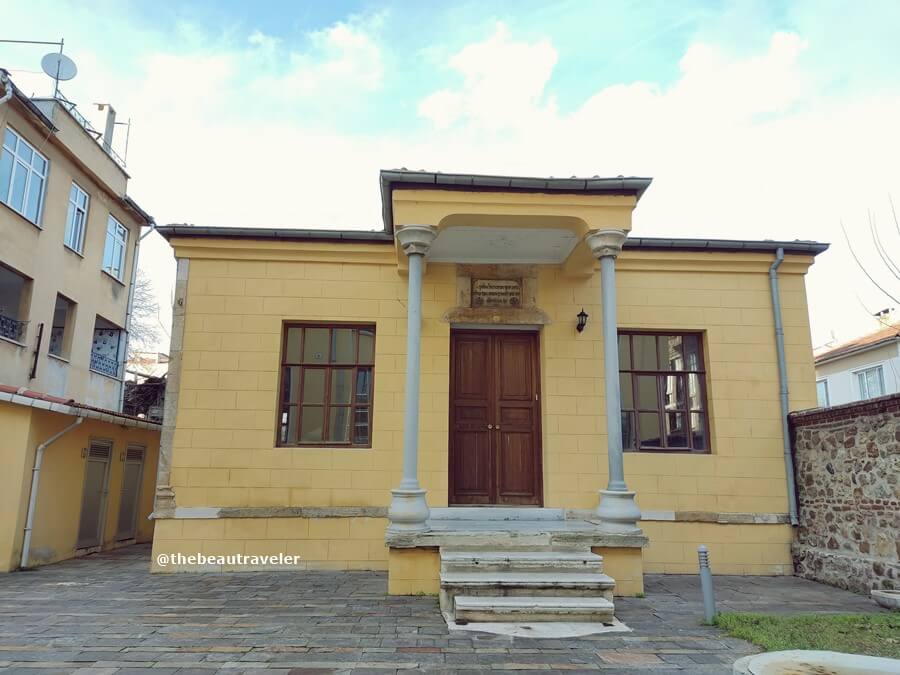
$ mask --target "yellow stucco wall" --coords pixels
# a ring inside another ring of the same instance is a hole
[[[147,518],[152,511],[160,432],[126,427],[87,418],[80,426],[65,435],[45,450],[42,466],[29,563],[33,566],[54,562],[74,556],[81,512],[86,460],[81,456],[93,438],[113,441],[108,481],[108,493],[103,527],[102,548],[117,546],[116,533],[122,486],[123,454],[129,445],[146,447],[137,521],[137,531],[134,541],[147,542],[153,538],[154,523]],[[0,426],[4,431],[0,452],[0,465],[4,466],[0,515],[0,572],[19,567],[36,446],[75,421],[72,416],[0,402]]]
[[[406,283],[390,246],[314,243],[174,240],[176,255],[190,258],[180,396],[173,449],[171,482],[178,507],[387,506],[401,472]],[[710,455],[627,453],[626,478],[644,511],[785,513],[787,509],[778,398],[778,375],[767,273],[772,257],[764,254],[625,251],[618,261],[619,327],[704,330],[712,445]],[[605,432],[599,274],[567,277],[559,267],[540,268],[536,303],[553,321],[540,332],[545,506],[591,510],[606,482]],[[280,340],[283,320],[375,322],[376,344],[373,445],[372,449],[276,448],[274,444]],[[441,317],[456,301],[456,273],[453,264],[429,264],[424,282],[420,414],[420,478],[431,506],[447,505],[449,326]],[[792,409],[805,408],[816,403],[804,280],[810,258],[790,255],[780,270]],[[791,528],[786,525],[725,525],[709,528],[696,523],[646,522],[646,531],[663,543],[670,536],[692,545],[695,532],[703,531],[709,545],[726,545],[738,531],[777,547],[779,555],[750,556],[740,569],[747,573],[784,573]],[[645,554],[648,568],[673,570],[691,558],[681,549],[652,545]],[[575,316],[582,307],[592,316],[583,334],[574,330]]]
[[[301,556],[297,569],[370,569],[387,570],[388,551],[384,541],[384,532],[388,522],[382,518],[274,518],[185,519],[167,519],[157,521],[153,547],[152,572],[196,571],[197,565],[170,559],[165,566],[160,565],[158,556],[166,554],[225,556],[239,554],[250,556],[271,556],[281,554]],[[217,566],[223,570],[247,571],[248,566],[236,563]]]

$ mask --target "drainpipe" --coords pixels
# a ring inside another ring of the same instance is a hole
[[[769,277],[775,328],[775,335],[777,352],[779,375],[782,432],[783,436],[783,447],[786,476],[790,522],[794,526],[799,525],[796,503],[796,487],[790,434],[788,421],[789,407],[789,395],[787,369],[785,353],[784,336],[778,276],[777,271],[784,259],[784,248],[777,248],[775,259],[769,269]]]
[[[85,417],[77,417],[72,423],[37,446],[34,462],[31,485],[31,489],[27,511],[21,560],[20,566],[23,570],[27,567],[30,551],[34,518],[36,509],[41,467],[45,449],[63,436],[83,423]]]
[[[0,105],[5,103],[11,99],[13,94],[13,87],[8,75],[4,72],[0,72],[0,82],[4,87],[5,91],[4,95],[0,99]]]
[[[117,412],[123,411],[125,390],[125,364],[127,364],[127,354],[133,314],[134,290],[135,286],[139,257],[139,250],[141,241],[156,229],[156,223],[151,221],[147,232],[137,238],[133,255],[131,278],[128,295],[124,335],[122,350],[122,377],[120,383],[119,398]]]

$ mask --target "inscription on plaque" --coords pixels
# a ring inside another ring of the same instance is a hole
[[[471,307],[520,307],[522,302],[522,280],[500,279],[473,279],[471,293]]]

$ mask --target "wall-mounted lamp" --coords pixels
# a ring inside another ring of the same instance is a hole
[[[586,325],[589,316],[582,308],[577,317],[577,322],[576,329],[579,333],[583,331]]]

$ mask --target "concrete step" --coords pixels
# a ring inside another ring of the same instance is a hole
[[[601,597],[591,597],[477,596],[458,595],[455,599],[455,618],[459,621],[484,622],[571,622],[612,623],[614,608],[613,602]]]
[[[529,507],[435,507],[430,509],[430,520],[491,521],[565,521],[565,509]]]
[[[612,602],[615,580],[604,574],[588,573],[522,572],[483,571],[485,572],[450,572],[441,574],[440,596],[442,610],[454,610],[454,598],[461,595],[476,596],[545,597],[601,597]]]
[[[580,573],[602,573],[602,557],[586,549],[565,551],[549,550],[545,548],[541,550],[523,551],[477,551],[453,549],[441,549],[441,573],[487,571],[528,572],[549,572],[561,574]]]

